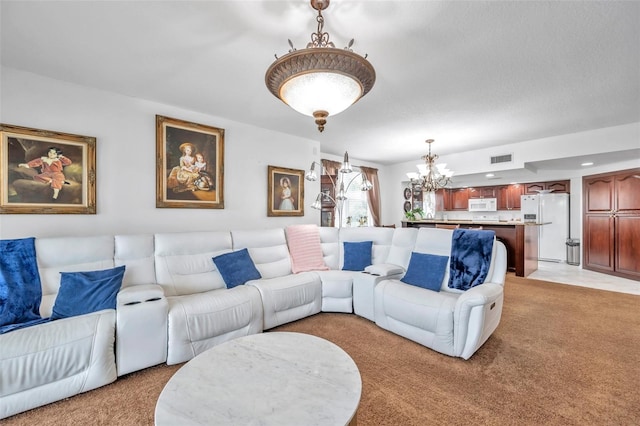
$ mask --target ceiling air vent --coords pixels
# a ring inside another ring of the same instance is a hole
[[[502,163],[512,162],[512,154],[507,154],[503,155],[493,156],[491,158],[491,164],[495,164]]]

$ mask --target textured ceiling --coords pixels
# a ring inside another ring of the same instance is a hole
[[[298,49],[305,46],[315,28],[315,13],[306,0],[262,1],[1,1],[1,55],[2,65],[71,82],[190,109],[320,141],[323,152],[340,155],[347,148],[352,157],[387,165],[417,159],[424,154],[426,138],[437,140],[437,152],[442,155],[640,121],[640,3],[627,1],[333,1],[325,13],[325,29],[339,48],[355,37],[354,52],[367,55],[377,72],[377,82],[370,93],[345,112],[329,118],[324,134],[318,133],[311,118],[296,113],[267,92],[263,75],[275,56],[287,53],[289,38]]]

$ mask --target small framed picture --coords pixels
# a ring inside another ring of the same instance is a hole
[[[268,197],[267,216],[304,216],[304,171],[273,166],[268,166]]]
[[[410,200],[411,198],[412,192],[410,188],[405,188],[404,191],[404,199],[406,200]]]
[[[156,178],[156,208],[201,208],[224,209],[224,129],[214,127],[156,115],[156,153],[157,157]]]
[[[4,124],[0,124],[0,214],[96,214],[96,138],[92,137]]]

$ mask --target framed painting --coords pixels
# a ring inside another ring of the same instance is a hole
[[[201,208],[224,209],[224,129],[156,115],[156,151],[157,157],[156,178],[157,182],[156,195],[156,207],[163,208]]]
[[[267,216],[304,216],[304,171],[300,170],[284,168],[272,166],[268,166],[268,197]]]
[[[0,214],[96,214],[96,138],[92,137],[4,124],[0,124]]]

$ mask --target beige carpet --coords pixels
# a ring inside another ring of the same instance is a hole
[[[640,418],[640,297],[636,296],[519,278],[508,274],[503,315],[499,328],[469,361],[445,356],[381,329],[371,322],[351,314],[319,314],[272,330],[310,333],[333,341],[349,353],[359,367],[363,382],[363,391],[358,416],[358,425],[466,425],[471,424],[502,425],[638,425]],[[4,425],[152,425],[155,402],[165,383],[179,366],[158,366],[123,377],[108,386],[0,421]]]

